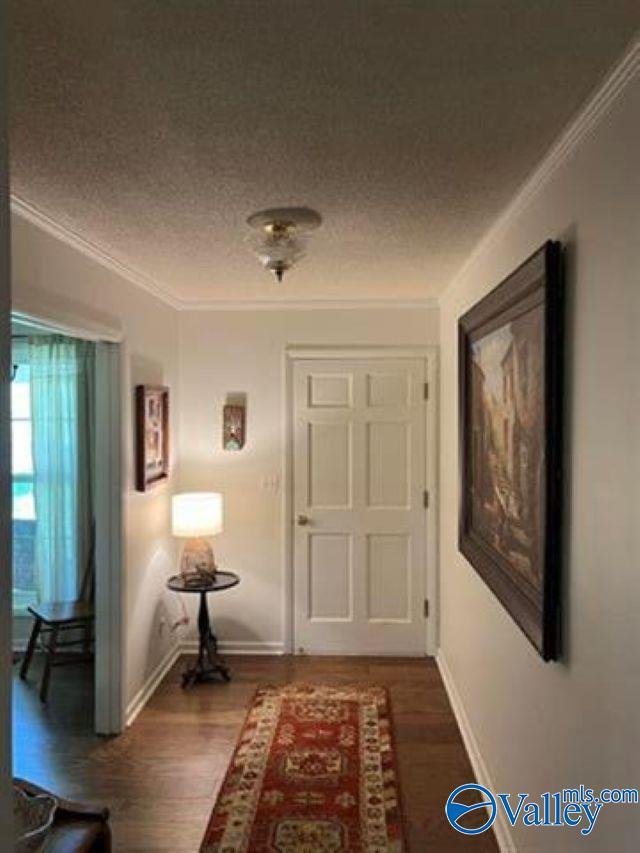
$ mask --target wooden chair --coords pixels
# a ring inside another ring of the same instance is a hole
[[[43,850],[47,853],[111,853],[111,834],[108,822],[109,809],[65,800],[32,783],[16,778],[13,783],[30,796],[45,794],[55,797],[58,803],[53,825],[47,834]]]
[[[41,701],[46,704],[52,666],[92,659],[93,627],[95,619],[93,603],[80,601],[74,602],[56,602],[30,606],[28,610],[34,618],[34,623],[26,652],[20,670],[20,679],[26,679],[32,658],[39,640],[42,648],[46,655],[40,690]],[[60,649],[78,646],[82,644],[83,654],[56,656]],[[82,637],[61,640],[59,636],[70,631],[82,631]]]
[[[94,599],[94,533],[92,528],[91,536],[90,551],[85,572],[83,576],[79,600],[72,602],[49,602],[28,606],[28,611],[35,619],[25,655],[20,670],[20,678],[25,680],[35,651],[40,640],[40,646],[46,654],[40,689],[40,698],[43,703],[47,702],[51,670],[53,666],[79,662],[93,659],[93,637],[95,620]],[[81,647],[81,653],[59,655],[59,650]],[[80,633],[80,637],[75,636],[63,639],[70,632]]]

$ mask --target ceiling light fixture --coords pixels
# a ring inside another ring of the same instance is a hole
[[[319,227],[322,221],[320,214],[308,208],[291,207],[289,208],[272,208],[255,213],[248,218],[246,223],[258,232],[249,238],[250,245],[264,267],[274,273],[278,281],[282,281],[283,275],[306,254],[309,232]]]

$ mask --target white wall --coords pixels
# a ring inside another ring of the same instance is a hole
[[[214,542],[220,563],[242,574],[242,583],[235,589],[216,596],[211,602],[213,616],[224,640],[278,651],[283,641],[283,608],[284,578],[282,478],[284,413],[283,355],[286,345],[423,345],[437,343],[438,327],[437,308],[411,309],[376,309],[180,312],[181,358],[180,486],[185,490],[211,489],[223,492],[225,500],[225,530]],[[241,452],[222,451],[222,408],[228,393],[241,392],[247,394],[247,444]],[[276,477],[281,485],[276,492],[264,486],[265,481]]]
[[[640,147],[640,81],[637,74],[603,119],[531,200],[472,259],[441,301],[441,647],[487,768],[498,791],[539,793],[567,786],[637,786],[640,750],[640,537],[638,480],[640,475],[640,383],[638,379],[640,330],[640,188],[638,162]],[[548,238],[559,239],[567,246],[567,373],[566,416],[567,464],[566,570],[564,574],[565,652],[561,662],[545,664],[457,548],[458,467],[457,358],[457,319]],[[575,829],[519,829],[515,835],[519,850],[636,850],[640,841],[638,806],[611,806],[603,809],[593,834],[584,840]]]
[[[138,695],[178,639],[169,626],[181,614],[179,598],[164,591],[165,578],[177,569],[176,543],[170,535],[170,493],[178,489],[220,488],[226,499],[226,529],[216,543],[221,562],[243,574],[242,586],[218,597],[211,603],[224,639],[242,650],[281,651],[283,638],[283,569],[281,481],[275,491],[263,486],[265,478],[281,478],[283,454],[283,355],[286,344],[349,345],[421,345],[438,342],[438,309],[378,309],[179,312],[21,216],[13,214],[12,223],[14,306],[19,310],[89,328],[117,330],[123,335],[124,376],[125,518],[125,581],[126,705],[135,706]],[[173,460],[175,464],[170,485],[146,495],[135,492],[133,480],[133,387],[143,381],[171,386]],[[222,408],[227,393],[246,392],[248,399],[248,443],[241,453],[221,451]],[[192,622],[186,638],[195,636]]]
[[[172,457],[176,461],[178,440],[178,315],[175,310],[60,240],[14,214],[12,218],[13,284],[14,304],[17,308],[83,325],[116,329],[123,335],[123,395],[124,445],[126,470],[124,500],[125,532],[125,587],[126,593],[125,632],[126,676],[125,701],[130,702],[175,642],[167,627],[161,631],[160,621],[169,611],[171,620],[175,614],[175,600],[164,588],[165,578],[175,571],[175,542],[170,535],[169,512],[171,483],[147,494],[136,493],[134,486],[133,447],[134,435],[132,415],[134,387],[140,383],[166,384],[170,387],[173,416]]]

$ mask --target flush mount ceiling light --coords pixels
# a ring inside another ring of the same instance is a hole
[[[283,274],[287,271],[305,255],[309,233],[320,225],[322,221],[321,216],[316,211],[301,207],[292,207],[288,208],[272,208],[255,213],[248,218],[246,223],[257,231],[248,241],[264,267],[274,273],[278,281],[282,281]]]

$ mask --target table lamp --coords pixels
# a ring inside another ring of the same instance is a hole
[[[182,552],[180,572],[186,582],[200,583],[215,579],[216,565],[212,549],[206,538],[222,532],[223,504],[221,493],[208,492],[193,492],[174,495],[172,499],[172,532],[175,537],[186,539]]]

